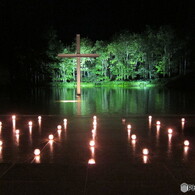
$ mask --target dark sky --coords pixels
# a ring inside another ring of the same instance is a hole
[[[106,40],[111,38],[114,34],[123,30],[127,30],[131,32],[139,32],[144,30],[146,25],[155,26],[159,26],[165,24],[171,24],[184,31],[188,31],[191,30],[194,23],[194,15],[195,11],[192,2],[194,1],[186,0],[180,0],[176,1],[168,0],[155,1],[149,0],[126,0],[110,1],[82,0],[78,3],[73,0],[65,1],[67,0],[15,0],[9,1],[5,0],[1,0],[0,7],[1,5],[1,30],[8,40],[16,36],[17,37],[26,39],[33,38],[47,27],[52,26],[58,31],[59,38],[66,42],[73,41],[76,33],[80,33],[82,37],[87,37],[93,40],[100,40],[98,39]]]

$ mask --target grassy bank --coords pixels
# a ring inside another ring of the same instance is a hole
[[[133,88],[144,88],[162,86],[163,84],[162,82],[155,80],[146,81],[142,81],[138,80],[140,81],[113,81],[105,82],[91,83],[81,82],[81,87],[85,88],[90,87],[116,87]],[[76,82],[65,83],[61,82],[53,82],[49,84],[52,86],[64,87],[68,87],[72,88],[76,87]]]

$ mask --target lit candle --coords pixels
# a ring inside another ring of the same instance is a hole
[[[134,134],[131,136],[132,140],[136,140],[136,135]]]
[[[168,130],[168,134],[172,134],[173,132],[173,131],[170,127]]]
[[[53,140],[54,138],[53,134],[50,134],[48,138],[50,139],[48,140]]]
[[[88,164],[95,164],[95,160],[93,159],[89,159]]]
[[[40,154],[40,149],[35,149],[34,151],[34,155],[37,156],[41,155]]]
[[[149,150],[146,148],[144,148],[142,152],[144,156],[145,155],[148,155],[149,154]]]
[[[156,124],[159,125],[162,123],[159,121],[157,121]]]
[[[92,148],[93,147],[95,146],[95,141],[93,140],[91,140],[89,144]]]
[[[189,144],[190,144],[188,140],[185,140],[184,143],[185,146],[189,146]]]
[[[15,131],[17,135],[20,133],[20,130],[18,129]]]

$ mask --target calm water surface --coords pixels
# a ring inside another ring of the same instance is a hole
[[[40,88],[25,90],[4,90],[0,95],[0,114],[8,114],[12,113],[23,114],[64,115],[73,116],[89,116],[94,114],[103,115],[113,115],[117,116],[126,115],[136,115],[157,114],[164,115],[195,114],[195,94],[190,91],[168,89],[162,88],[134,89],[112,88],[86,88],[82,89],[82,95],[80,99],[75,98],[76,90],[71,88],[55,88]]]
[[[96,88],[88,88],[82,89],[82,95],[80,99],[75,98],[75,89],[63,88],[39,88],[30,90],[20,90],[16,91],[12,90],[3,91],[0,96],[0,120],[2,124],[0,127],[0,140],[4,142],[0,148],[0,162],[23,162],[31,163],[36,162],[78,164],[86,164],[90,159],[97,164],[128,162],[152,163],[153,162],[189,162],[195,160],[193,143],[195,142],[194,128],[195,124],[194,118],[195,108],[194,94],[189,91],[183,91],[153,88],[149,89]],[[151,151],[148,159],[143,159],[142,150],[145,146]],[[35,159],[33,153],[36,148],[41,149],[41,154],[40,159]],[[190,141],[190,147],[185,150],[183,143],[186,138]],[[54,134],[54,141],[50,143],[48,137],[50,134]],[[131,135],[136,134],[137,138],[137,142],[132,142]],[[173,128],[173,134],[169,136],[166,129]],[[161,126],[157,130],[156,121],[161,120]],[[182,125],[181,120],[182,116],[186,118],[185,124]],[[94,148],[90,146],[90,141],[95,141]],[[148,115],[153,115],[152,121],[148,121]],[[97,115],[97,120],[95,123],[92,115]],[[29,120],[33,122],[32,128],[28,124]],[[58,124],[62,126],[61,132],[57,128]],[[16,120],[11,119],[13,114],[16,114]],[[65,125],[63,121],[66,117],[68,123]],[[128,124],[132,125],[131,129],[126,128]],[[41,121],[37,120],[40,114],[42,117]],[[15,133],[17,129],[21,130],[19,134]]]

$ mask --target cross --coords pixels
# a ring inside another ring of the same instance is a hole
[[[77,59],[77,95],[80,96],[81,94],[81,90],[80,86],[81,80],[80,63],[80,58],[83,57],[99,57],[99,55],[97,54],[80,54],[80,34],[77,34],[76,37],[76,54],[58,54],[58,57],[68,58],[72,58],[76,57]]]

